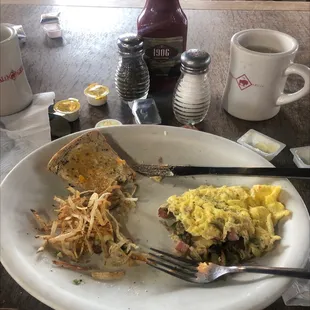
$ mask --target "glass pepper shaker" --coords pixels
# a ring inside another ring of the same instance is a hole
[[[176,85],[173,96],[173,111],[176,118],[180,123],[187,125],[194,125],[201,122],[206,117],[210,105],[211,97],[208,73],[209,65],[211,61],[211,57],[207,52],[196,49],[190,49],[181,54],[181,75]]]
[[[144,53],[143,50],[143,42],[141,37],[133,33],[127,33],[120,36],[117,41],[119,56],[118,68],[116,69],[115,80],[116,91],[123,102],[128,103],[136,99],[144,99],[147,97],[149,89],[149,72],[146,64],[143,58]]]

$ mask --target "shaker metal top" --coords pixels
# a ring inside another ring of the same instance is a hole
[[[189,73],[193,73],[195,74],[205,72],[208,70],[209,65],[211,61],[211,59],[210,55],[206,52],[202,50],[194,49],[190,49],[182,53],[181,58],[181,69],[186,72]]]
[[[118,39],[117,44],[120,51],[126,53],[131,53],[141,51],[143,50],[143,42],[142,38],[138,35],[134,33],[126,33],[118,37]]]

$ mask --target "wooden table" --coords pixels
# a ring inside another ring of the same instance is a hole
[[[140,9],[62,7],[27,5],[10,5],[6,4],[1,6],[1,22],[6,22],[23,25],[27,35],[27,42],[22,51],[25,68],[34,93],[49,91],[55,91],[56,100],[72,97],[80,99],[82,110],[80,121],[75,125],[75,129],[93,128],[96,122],[104,118],[116,118],[127,124],[132,122],[131,112],[128,107],[120,103],[115,93],[113,80],[118,58],[116,44],[117,36],[125,32],[136,31],[136,19]],[[292,35],[299,41],[300,47],[296,60],[300,63],[310,65],[310,32],[309,27],[310,11],[216,10],[186,10],[189,22],[188,48],[198,47],[206,50],[212,55],[212,61],[210,74],[212,95],[212,105],[206,118],[201,126],[202,130],[236,141],[248,129],[253,128],[283,142],[288,146],[272,161],[276,166],[295,167],[289,148],[299,146],[310,145],[310,113],[309,96],[295,103],[283,107],[278,115],[270,120],[256,123],[239,120],[230,116],[220,108],[220,102],[228,67],[230,38],[234,33],[243,29],[257,27],[276,29]],[[1,265],[1,288],[0,307],[16,307],[21,310],[46,310],[50,308],[39,302],[18,286]],[[62,40],[53,40],[46,38],[39,23],[41,14],[53,11],[61,11],[61,24],[65,34]],[[87,104],[82,91],[91,82],[100,82],[110,87],[111,92],[107,106],[102,107],[92,107]],[[168,97],[156,97],[165,124],[176,125],[171,112],[171,103]],[[310,206],[310,182],[293,181],[293,183],[308,206]],[[295,91],[303,85],[300,78],[289,79],[286,91]],[[268,308],[268,310],[304,309],[300,307],[286,307],[280,299]]]

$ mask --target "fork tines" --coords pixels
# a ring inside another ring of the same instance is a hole
[[[197,262],[186,258],[177,256],[163,251],[152,248],[150,250],[156,253],[149,252],[148,254],[152,257],[148,257],[147,264],[170,275],[186,281],[193,283],[197,283],[196,279],[197,277]]]

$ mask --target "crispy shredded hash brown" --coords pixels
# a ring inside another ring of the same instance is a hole
[[[53,221],[45,221],[35,210],[31,210],[37,221],[43,233],[36,236],[44,241],[38,252],[44,251],[47,245],[58,251],[60,255],[76,262],[84,255],[98,254],[103,253],[105,260],[105,264],[116,266],[130,265],[132,260],[140,260],[139,254],[132,252],[138,247],[120,232],[120,225],[111,212],[112,208],[119,207],[127,209],[135,205],[137,198],[133,198],[131,194],[122,191],[120,186],[114,185],[108,188],[104,193],[100,194],[91,191],[81,192],[71,187],[67,187],[70,194],[65,200],[55,196],[54,199],[57,204],[55,211],[57,214],[57,219]],[[95,278],[100,279],[110,279],[122,277],[124,271],[110,272],[91,271],[91,275]],[[89,270],[86,268],[77,266],[66,262],[54,261],[54,263],[62,267],[77,270]]]

